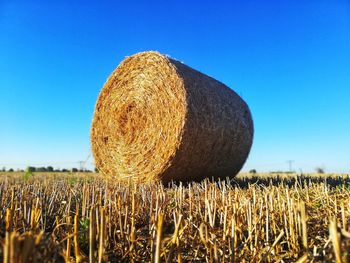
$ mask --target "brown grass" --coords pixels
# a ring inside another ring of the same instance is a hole
[[[143,261],[170,262],[283,262],[322,262],[327,261],[348,262],[350,247],[349,218],[350,214],[350,176],[312,175],[302,177],[294,175],[273,176],[269,175],[248,176],[241,175],[234,181],[192,183],[188,185],[172,185],[165,187],[159,183],[143,184],[123,183],[96,175],[86,174],[50,174],[44,175],[36,174],[27,180],[22,179],[22,174],[2,174],[0,179],[0,257],[5,263],[22,262],[139,262]]]
[[[204,178],[234,176],[239,172],[249,153],[253,137],[253,124],[249,109],[245,102],[233,91],[223,84],[177,61],[155,52],[143,52],[127,58],[118,66],[108,79],[100,93],[96,104],[91,132],[91,142],[96,165],[102,173],[120,178],[132,178],[143,181],[151,181],[159,178],[164,182],[175,180],[187,181],[194,180],[200,180]]]

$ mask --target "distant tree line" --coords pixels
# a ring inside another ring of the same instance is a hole
[[[15,170],[18,172],[25,172],[23,171],[31,172],[74,172],[72,173],[78,172],[82,172],[91,173],[92,171],[93,170],[85,169],[81,169],[75,168],[69,169],[63,168],[64,169],[55,168],[51,167],[53,166],[41,167],[29,166],[25,169],[27,170],[19,169]],[[3,172],[14,172],[16,171],[12,168],[8,169],[5,168],[7,167],[4,167],[0,170]],[[97,174],[98,170],[96,167],[94,170]]]

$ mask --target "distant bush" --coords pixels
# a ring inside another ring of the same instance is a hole
[[[291,174],[295,173],[295,171],[271,171],[270,174]]]
[[[318,167],[314,169],[316,170],[316,172],[320,174],[324,174],[325,173],[323,168]]]
[[[10,172],[14,172],[14,170],[15,169],[11,168],[7,171]]]
[[[30,172],[31,173],[36,172],[36,168],[32,166],[28,166],[26,170],[26,172]]]
[[[45,172],[48,170],[44,167],[38,167],[37,169],[36,167],[36,172]]]
[[[76,172],[78,172],[78,169],[76,168],[72,168],[72,170],[71,171],[75,173]]]
[[[257,173],[256,169],[252,169],[248,172],[251,174],[256,174]]]

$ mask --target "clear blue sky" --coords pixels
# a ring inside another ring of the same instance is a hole
[[[287,160],[295,160],[293,168],[311,172],[317,166],[321,166],[329,172],[350,172],[350,1],[243,1],[119,1],[32,1],[0,0],[0,166],[13,167],[24,167],[28,165],[53,165],[60,168],[77,166],[77,162],[86,158],[90,153],[89,132],[95,101],[106,78],[124,57],[144,50],[156,50],[169,55],[225,83],[241,95],[250,106],[255,124],[255,138],[252,150],[244,170],[255,168],[259,171],[288,169]]]

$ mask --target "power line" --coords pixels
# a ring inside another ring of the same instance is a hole
[[[78,161],[79,166],[81,171],[85,170],[85,167],[87,162],[91,156],[91,153],[89,153],[86,159],[84,160],[86,161]]]
[[[0,163],[0,166],[24,166],[29,165],[44,166],[59,165],[74,164],[77,162],[53,162],[37,163],[28,162],[26,163]]]
[[[289,171],[292,172],[293,171],[292,166],[292,165],[294,162],[294,160],[288,160],[287,162],[289,165]]]

